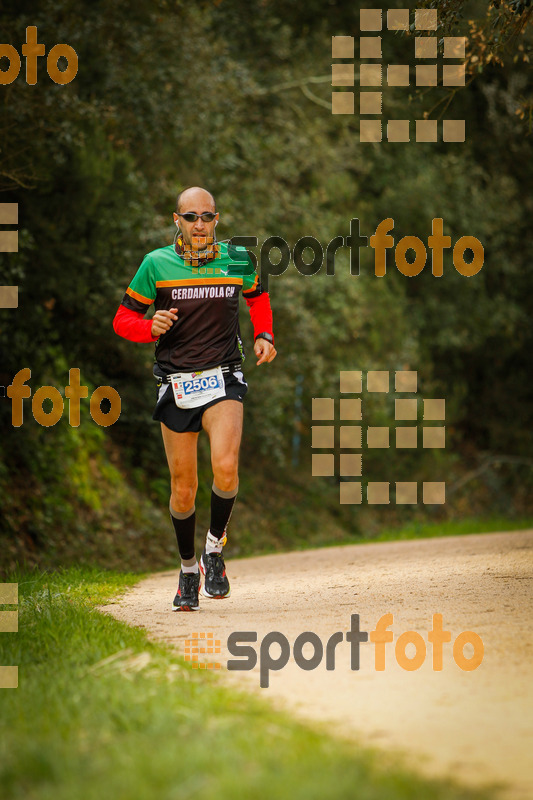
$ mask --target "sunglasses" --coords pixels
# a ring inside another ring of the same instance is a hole
[[[199,217],[205,222],[211,222],[216,218],[216,213],[209,212],[205,212],[201,214],[197,214],[193,212],[188,212],[181,214],[177,212],[177,216],[182,217],[188,222],[195,222]]]

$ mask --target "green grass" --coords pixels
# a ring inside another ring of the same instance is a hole
[[[382,542],[453,536],[459,536],[476,533],[506,532],[533,528],[533,518],[507,518],[495,516],[486,517],[473,517],[459,520],[455,519],[430,522],[418,520],[412,521],[401,526],[379,528],[374,532],[365,536],[348,534],[336,531],[335,536],[330,537],[323,531],[306,535],[304,531],[294,534],[293,540],[287,544],[255,542],[255,549],[250,552],[246,549],[237,553],[233,557],[251,556],[321,548]],[[232,540],[229,540],[229,553],[232,548]]]
[[[335,800],[339,798],[369,800],[452,800],[493,797],[491,793],[470,791],[448,783],[428,781],[402,770],[391,758],[331,737],[319,728],[306,727],[269,708],[266,702],[225,686],[217,674],[194,671],[168,647],[149,642],[144,633],[97,612],[94,606],[139,580],[140,576],[77,568],[50,572],[12,573],[3,580],[19,582],[19,633],[0,634],[0,664],[19,664],[19,689],[0,691],[0,785],[3,800],[149,800],[249,798],[274,800]]]
[[[475,533],[503,532],[533,528],[533,518],[509,518],[494,516],[469,518],[461,520],[447,520],[433,523],[421,522],[413,522],[396,529],[385,529],[372,539],[372,541],[386,541],[428,538],[442,536],[456,536]]]

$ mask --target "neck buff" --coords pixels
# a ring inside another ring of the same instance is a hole
[[[174,245],[176,253],[184,260],[186,264],[195,266],[202,265],[217,258],[219,254],[219,246],[212,237],[207,237],[207,247],[202,250],[196,250],[191,246],[185,245],[182,235],[179,234]]]

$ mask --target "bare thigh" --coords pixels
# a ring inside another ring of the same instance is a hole
[[[211,459],[215,484],[221,491],[230,491],[236,488],[238,484],[238,458],[242,434],[243,416],[243,404],[235,400],[224,400],[207,409],[204,413],[202,419],[202,424],[210,439]]]
[[[162,436],[171,478],[171,505],[174,510],[182,513],[191,509],[194,504],[198,482],[197,473],[197,448],[198,432],[177,433],[161,423]]]

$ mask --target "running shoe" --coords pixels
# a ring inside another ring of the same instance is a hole
[[[204,580],[201,592],[203,596],[213,598],[223,598],[230,596],[230,586],[229,581],[226,575],[225,564],[222,553],[215,552],[207,554],[204,548],[200,561],[200,570],[204,576]]]
[[[200,573],[184,573],[180,569],[178,590],[173,602],[173,611],[199,611],[199,606],[198,596],[200,584]]]

